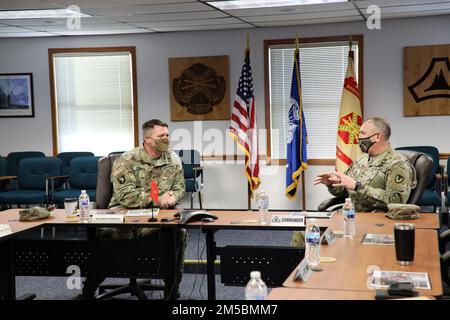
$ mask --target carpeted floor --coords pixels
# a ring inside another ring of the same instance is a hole
[[[16,277],[16,292],[18,296],[28,293],[35,293],[38,300],[65,300],[72,299],[82,291],[78,289],[68,289],[67,282],[68,278],[64,277]],[[218,246],[231,245],[257,245],[286,246],[290,244],[291,232],[278,231],[274,232],[241,230],[223,230],[216,233],[215,238]],[[193,274],[185,273],[180,286],[180,299],[185,300],[191,299],[196,300],[203,300],[207,299],[207,284],[206,275],[197,273]],[[197,230],[189,230],[187,247],[185,253],[185,258],[193,260],[205,259],[206,255],[205,240],[204,235]],[[220,275],[216,275],[216,295],[217,299],[231,300],[239,300],[245,298],[245,287],[224,286],[220,281]],[[162,292],[158,291],[151,291],[146,293],[148,299],[162,299]],[[104,283],[126,284],[129,279],[106,279]],[[122,299],[137,299],[129,295],[116,296]]]

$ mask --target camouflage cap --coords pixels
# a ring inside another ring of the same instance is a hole
[[[398,220],[414,220],[419,218],[420,207],[416,205],[410,204],[398,204],[390,203],[392,204],[388,204],[388,212],[386,215],[387,218]]]
[[[44,219],[48,218],[50,215],[50,211],[44,208],[36,207],[32,207],[34,208],[20,210],[19,213],[19,221],[32,221]]]

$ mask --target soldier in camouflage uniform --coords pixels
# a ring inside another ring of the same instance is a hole
[[[151,181],[155,180],[158,187],[158,203],[154,205],[163,209],[172,208],[183,199],[185,192],[185,184],[181,160],[175,152],[169,150],[169,133],[167,124],[155,119],[145,122],[142,128],[144,140],[143,144],[123,154],[114,162],[111,174],[111,181],[113,185],[113,195],[109,204],[109,209],[130,209],[149,208],[151,204],[150,191]],[[142,238],[153,238],[167,244],[167,239],[175,237],[175,245],[178,250],[176,257],[177,263],[177,274],[173,288],[166,286],[165,298],[172,298],[176,296],[181,279],[184,261],[184,252],[186,244],[186,229],[166,228],[162,230],[158,228],[140,228],[136,229],[116,228],[102,228],[98,236],[105,239],[131,239],[135,237]],[[83,296],[88,297],[94,295],[96,289],[105,278],[88,277],[85,282],[83,289]],[[161,268],[166,285],[170,280],[170,276],[167,271],[168,267],[164,265],[174,260],[168,256],[171,249],[167,248],[166,252],[161,253]]]
[[[406,204],[411,191],[416,186],[416,174],[414,168],[405,157],[398,153],[390,146],[389,139],[391,132],[390,125],[382,118],[373,118],[368,120],[361,126],[358,142],[364,154],[354,161],[344,174],[336,171],[317,175],[314,185],[321,183],[327,185],[329,192],[335,196],[341,198],[351,197],[356,212],[388,211],[388,204],[393,203]],[[303,235],[299,232],[295,232],[292,239],[292,246],[300,246],[304,244]]]

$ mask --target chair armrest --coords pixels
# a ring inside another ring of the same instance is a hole
[[[203,183],[203,168],[205,167],[199,166],[198,167],[194,167],[192,168],[195,174],[195,177],[199,177],[197,176],[200,175],[201,181],[201,185],[200,190],[202,189]]]
[[[10,180],[14,180],[18,178],[18,176],[0,176],[0,181]]]
[[[197,191],[199,191],[203,189],[203,167],[193,167],[192,170],[194,171],[195,181],[197,181],[197,177],[200,176],[200,186]],[[196,188],[197,190],[197,187]]]
[[[441,273],[442,279],[447,283],[445,284],[450,285],[449,268],[450,270],[450,251],[446,251],[441,257]]]
[[[325,200],[319,204],[318,209],[318,211],[325,211],[331,207],[341,204],[342,204],[346,201],[345,200],[344,198],[339,198],[336,197],[332,198]]]
[[[50,176],[46,178],[49,180],[63,179],[67,179],[70,177],[67,175],[62,175],[58,176]]]
[[[439,247],[441,254],[445,252],[447,244],[450,242],[450,229],[448,229],[439,234]]]
[[[54,184],[55,180],[62,179],[64,179],[66,182],[69,177],[68,175],[61,175],[59,176],[52,176],[46,177],[46,193],[47,203],[53,203],[53,198],[55,190]],[[49,181],[51,181],[51,200],[49,197]]]

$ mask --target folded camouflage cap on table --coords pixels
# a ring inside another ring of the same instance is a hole
[[[44,219],[48,218],[50,216],[50,212],[48,209],[39,207],[32,207],[34,208],[27,209],[23,209],[19,211],[19,221],[32,221]]]
[[[388,211],[386,215],[387,218],[398,220],[411,220],[418,219],[419,217],[420,207],[416,205],[410,204],[388,204]]]

